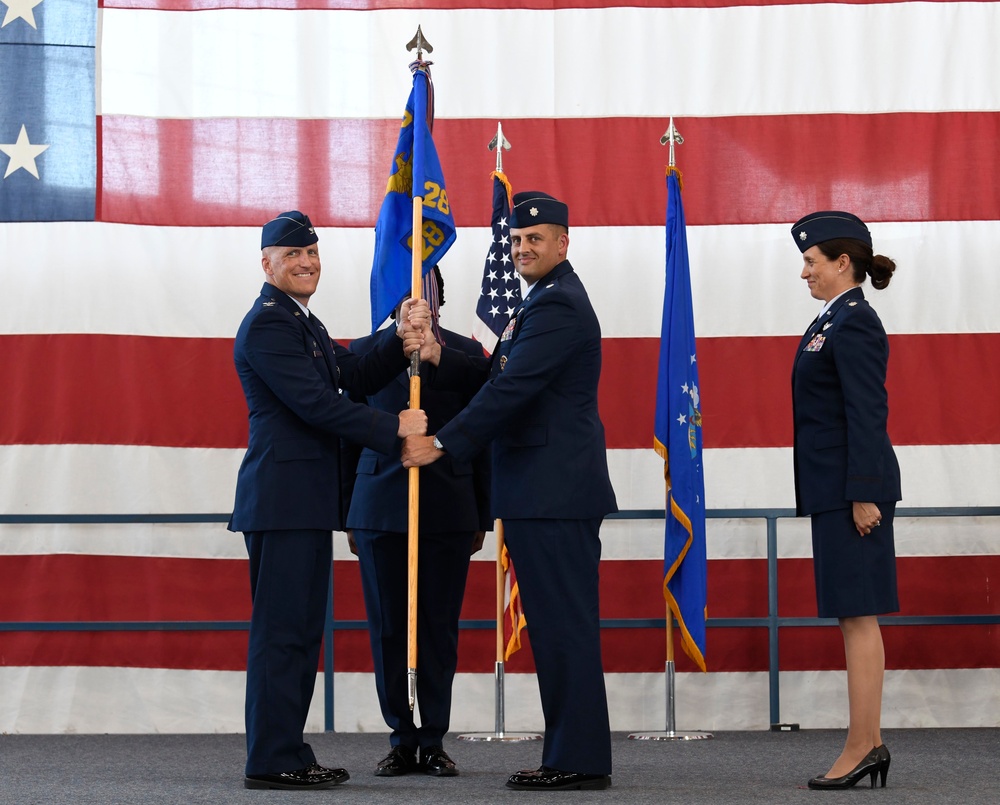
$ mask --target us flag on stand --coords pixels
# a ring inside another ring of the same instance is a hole
[[[493,197],[491,221],[492,241],[486,257],[480,294],[473,326],[473,337],[481,343],[487,355],[491,355],[503,330],[522,298],[520,279],[514,268],[511,253],[509,222],[512,193],[509,181],[503,171],[497,170],[491,174],[493,181]],[[500,557],[506,580],[506,614],[509,626],[505,631],[504,661],[508,660],[521,646],[520,634],[526,625],[513,563],[504,544]],[[503,528],[498,520],[497,527]]]
[[[511,255],[509,223],[511,200],[511,186],[503,171],[494,171],[492,175],[493,181],[493,200],[491,221],[492,242],[486,257],[480,296],[477,305],[476,318],[473,324],[473,337],[482,344],[487,355],[492,354],[503,329],[521,300],[521,288],[519,276],[515,271]]]

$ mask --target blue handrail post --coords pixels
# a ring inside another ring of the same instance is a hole
[[[331,563],[330,574],[330,582],[328,590],[328,599],[326,611],[326,622],[324,628],[324,709],[325,731],[330,732],[334,731],[334,659],[333,636],[334,628],[333,605],[333,566]]]
[[[769,648],[769,680],[770,724],[775,725],[780,723],[779,662],[778,607],[778,562],[777,539],[777,516],[767,516],[767,556],[768,578],[768,626]]]

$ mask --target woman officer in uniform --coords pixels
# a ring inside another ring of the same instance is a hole
[[[803,218],[792,227],[792,235],[804,258],[801,276],[807,282],[811,295],[825,304],[799,343],[792,374],[796,505],[798,515],[810,515],[819,617],[838,617],[845,645],[850,723],[843,751],[826,773],[808,781],[810,789],[843,789],[868,776],[873,788],[878,774],[884,787],[891,758],[880,737],[880,719],[885,656],[877,615],[898,611],[893,525],[895,503],[901,498],[899,466],[887,433],[888,398],[885,386],[889,348],[885,330],[859,287],[869,276],[873,287],[880,290],[888,286],[896,265],[890,258],[873,253],[871,236],[865,224],[853,214],[840,211],[818,211]]]

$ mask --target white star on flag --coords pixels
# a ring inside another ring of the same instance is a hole
[[[486,352],[492,353],[500,335],[521,299],[521,288],[520,277],[512,269],[506,191],[499,176],[494,174],[494,207],[491,222],[492,241],[486,256],[480,297],[477,306],[477,319],[482,326],[474,325],[474,335],[483,345]],[[502,297],[507,303],[503,309],[491,301]],[[491,268],[497,262],[501,262],[503,269]]]
[[[2,23],[0,28],[5,27],[10,23],[19,18],[23,19],[33,28],[37,30],[37,26],[35,20],[33,12],[33,8],[41,4],[42,0],[3,0],[3,4],[7,6],[7,12]]]
[[[40,178],[35,161],[38,156],[50,146],[48,145],[39,145],[30,143],[25,126],[22,124],[16,143],[10,144],[0,144],[0,151],[7,154],[10,158],[4,177],[5,179],[18,169],[24,169],[33,175],[36,179]]]

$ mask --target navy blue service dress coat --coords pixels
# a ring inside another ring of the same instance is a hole
[[[373,391],[390,382],[407,364],[399,338],[387,342],[364,359],[335,343],[313,314],[307,319],[290,296],[265,282],[260,296],[239,327],[234,346],[235,363],[249,408],[249,445],[238,474],[234,511],[228,527],[234,531],[305,529],[344,530],[346,508],[339,493],[345,482],[341,472],[341,438],[387,453],[394,449],[399,418],[351,401],[341,390]]]
[[[346,509],[340,490],[350,475],[343,472],[342,438],[389,453],[397,443],[398,417],[352,402],[341,389],[373,392],[393,379],[407,364],[399,338],[362,358],[333,343],[316,316],[306,316],[292,298],[266,282],[235,338],[234,358],[249,410],[249,442],[237,479],[235,505],[228,529],[244,532],[249,554],[252,606],[248,657],[246,711],[248,753],[246,775],[272,774],[304,768],[315,762],[315,755],[302,736],[316,678],[332,561],[332,530],[344,529]]]
[[[887,431],[888,397],[885,386],[889,349],[887,335],[877,315],[858,286],[842,294],[821,318],[813,322],[799,343],[792,374],[796,511],[813,517],[813,545],[819,615],[823,617],[848,617],[898,611],[893,538],[894,503],[901,498],[899,466]],[[882,513],[881,525],[865,537],[854,529],[852,504],[856,501],[876,502]]]
[[[452,686],[457,664],[459,622],[475,532],[492,530],[489,502],[490,470],[488,449],[465,461],[449,455],[420,470],[418,604],[417,638],[419,649],[417,692],[420,726],[416,725],[408,703],[407,656],[408,586],[408,505],[409,471],[401,464],[399,443],[387,455],[366,447],[361,454],[346,526],[352,530],[358,552],[373,660],[376,688],[383,717],[391,731],[389,743],[414,749],[441,746],[450,722]],[[478,382],[460,383],[457,388],[444,388],[434,382],[435,370],[423,363],[420,403],[427,415],[429,433],[440,429],[467,405],[479,386]],[[405,371],[377,393],[368,396],[368,404],[379,410],[395,413],[409,405],[409,374]],[[485,361],[481,344],[457,333],[443,329],[442,363],[456,352],[481,363]],[[350,351],[366,355],[395,335],[391,328],[351,342]]]
[[[542,764],[561,771],[600,775],[611,774],[610,731],[600,649],[598,567],[601,551],[599,529],[603,517],[618,509],[608,473],[605,434],[598,410],[598,384],[601,366],[601,335],[599,322],[582,283],[569,262],[564,260],[535,284],[502,335],[492,358],[489,379],[466,409],[436,433],[449,455],[466,461],[493,444],[492,513],[503,520],[506,542],[517,572],[539,684],[545,728]]]
[[[465,410],[437,434],[450,455],[469,458],[493,443],[493,514],[499,518],[599,518],[618,510],[608,471],[605,434],[598,410],[597,391],[601,367],[601,328],[580,278],[565,260],[537,283],[515,314],[492,356],[489,380]]]

